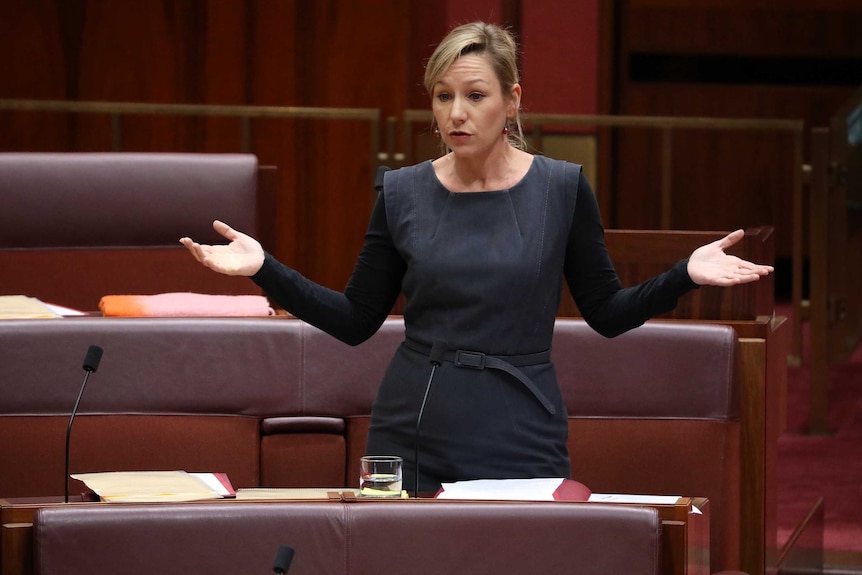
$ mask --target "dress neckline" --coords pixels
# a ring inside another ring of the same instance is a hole
[[[492,190],[456,192],[451,190],[443,184],[437,175],[433,165],[433,160],[426,160],[424,163],[430,171],[432,176],[438,187],[450,195],[463,196],[467,196],[492,194],[507,193],[521,186],[535,168],[536,164],[536,160],[538,156],[534,154],[529,167],[522,177],[510,187]]]

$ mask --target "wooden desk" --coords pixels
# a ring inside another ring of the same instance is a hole
[[[709,501],[704,498],[691,498],[685,497],[678,500],[675,505],[654,505],[659,512],[662,520],[662,573],[678,575],[710,575],[710,560]]]
[[[735,328],[740,338],[740,362],[741,394],[740,401],[743,451],[742,470],[742,482],[740,486],[741,516],[740,532],[741,570],[752,575],[762,575],[776,569],[778,553],[777,544],[778,439],[786,427],[787,359],[791,344],[790,323],[782,316],[761,316],[752,321],[715,321]]]
[[[709,501],[703,498],[682,497],[673,505],[653,505],[659,512],[662,522],[662,575],[709,575]],[[38,509],[48,506],[77,505],[105,505],[101,503],[75,501],[65,504],[58,498],[42,498],[36,499],[0,500],[0,575],[33,575],[33,521]],[[433,499],[380,501],[379,504],[435,504]],[[206,505],[210,501],[189,502],[189,505]],[[267,501],[257,502],[266,505]],[[558,502],[563,505],[572,503]]]
[[[740,486],[741,523],[738,530],[741,570],[752,575],[762,575],[775,569],[777,558],[777,442],[786,425],[787,360],[795,346],[792,340],[794,332],[788,318],[774,315],[774,274],[755,282],[727,288],[704,286],[681,297],[675,309],[658,318],[662,320],[721,324],[733,327],[740,337],[740,402],[743,450],[741,465],[742,479]],[[681,258],[688,257],[695,248],[721,237],[727,232],[659,230],[608,230],[604,234],[609,253],[624,286],[636,285],[668,269]],[[758,263],[773,264],[775,257],[775,235],[773,226],[748,228],[743,239],[729,253]],[[581,316],[570,296],[564,289],[558,316]]]

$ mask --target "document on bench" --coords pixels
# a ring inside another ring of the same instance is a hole
[[[133,471],[131,472],[109,472],[76,474],[71,477],[80,480],[104,501],[109,502],[173,502],[215,499],[233,496],[235,492],[225,474],[201,473],[188,473],[184,471]]]
[[[237,490],[236,498],[246,500],[250,499],[263,500],[332,500],[355,499],[359,497],[359,490],[346,488],[244,488]]]
[[[90,315],[85,312],[71,308],[50,303],[44,303],[51,311],[59,316],[66,317],[70,317],[85,316]]]
[[[57,318],[61,316],[53,310],[39,299],[23,295],[2,295],[0,298],[0,319],[24,319],[47,318]]]
[[[652,505],[675,505],[681,496],[652,495],[630,494],[614,494],[592,493],[589,498],[590,502],[620,503],[625,504]],[[699,514],[703,514],[698,507],[692,505],[692,513]]]
[[[590,495],[589,502],[596,502],[623,503],[632,504],[659,505],[674,505],[681,496],[646,495],[630,494],[612,494],[594,493]]]
[[[579,482],[562,478],[537,478],[533,479],[501,479],[460,481],[452,483],[444,483],[436,496],[439,499],[490,500],[551,501],[559,500],[572,501],[586,501],[590,494],[590,490]]]

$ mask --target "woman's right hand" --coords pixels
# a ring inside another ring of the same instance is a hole
[[[262,267],[264,260],[264,251],[259,242],[250,236],[235,230],[219,220],[215,220],[212,225],[216,231],[227,239],[230,243],[226,245],[212,245],[200,244],[185,236],[179,240],[192,254],[195,258],[205,266],[222,274],[238,276],[252,276]]]

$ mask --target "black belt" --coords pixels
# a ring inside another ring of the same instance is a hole
[[[550,359],[550,350],[530,354],[498,356],[488,355],[478,351],[458,350],[447,350],[442,357],[443,361],[452,362],[457,367],[482,370],[488,368],[502,371],[510,375],[522,383],[534,396],[551,415],[556,414],[556,408],[545,395],[518,367],[548,363]],[[425,355],[429,355],[432,347],[409,339],[404,344],[409,348]]]

